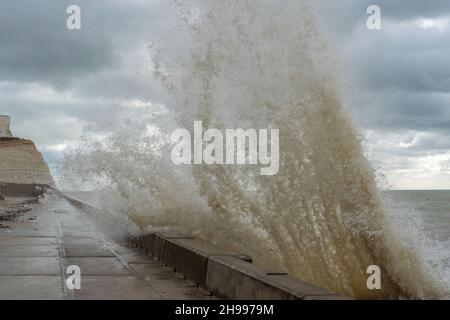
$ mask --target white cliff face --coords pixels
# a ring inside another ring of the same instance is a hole
[[[10,118],[7,116],[0,115],[0,138],[9,138],[13,137],[12,133],[10,129]]]
[[[18,140],[2,141],[0,139],[0,183],[29,184],[34,184],[55,186],[54,182],[48,167],[42,155],[36,148],[33,142],[28,140],[16,139]]]
[[[32,141],[17,138],[13,138],[10,128],[10,117],[6,116],[0,115],[0,183],[23,184],[34,184],[55,186],[54,181],[47,165],[41,153],[36,148]]]

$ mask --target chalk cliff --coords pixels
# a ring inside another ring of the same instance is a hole
[[[53,186],[54,182],[47,165],[44,160],[42,155],[36,148],[33,142],[29,140],[17,139],[11,139],[0,138],[0,182],[3,183],[28,184],[36,184],[49,185]]]
[[[0,184],[33,185],[47,185],[54,186],[54,181],[42,155],[36,148],[33,142],[29,140],[14,138],[9,128],[9,117],[0,115]]]

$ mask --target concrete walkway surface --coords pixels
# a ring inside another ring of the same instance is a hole
[[[36,203],[21,204],[22,212],[18,215],[12,216],[10,220],[0,221],[0,299],[70,299],[187,299],[200,300],[213,299],[209,294],[158,262],[149,257],[140,255],[122,243],[115,242],[102,232],[88,213],[74,207],[66,200],[54,195]],[[66,286],[67,278],[71,275],[66,273],[68,266],[78,266],[81,272],[81,290],[71,290]],[[0,208],[5,207],[5,202],[0,202]]]

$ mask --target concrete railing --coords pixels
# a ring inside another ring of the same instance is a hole
[[[342,296],[304,282],[285,274],[275,273],[253,264],[251,258],[237,253],[226,251],[184,234],[154,233],[130,239],[130,244],[145,254],[156,258],[201,287],[209,291],[215,296],[226,299],[261,300],[322,300],[349,299]]]
[[[235,252],[227,251],[195,238],[189,235],[177,233],[149,233],[151,234],[128,238],[128,244],[144,254],[152,257],[172,268],[187,279],[207,290],[213,295],[223,299],[262,300],[347,300],[348,298],[307,283],[286,274],[281,274],[267,270],[252,263],[252,258]],[[53,189],[59,195],[63,197],[80,209],[96,213],[102,212],[101,210],[83,202],[72,198],[57,190]]]

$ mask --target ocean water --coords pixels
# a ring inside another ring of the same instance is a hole
[[[82,183],[101,191],[96,203],[103,209],[124,215],[143,232],[168,229],[191,233],[209,242],[253,256],[256,263],[276,271],[287,271],[293,276],[343,294],[359,298],[444,298],[449,296],[450,286],[447,280],[447,251],[445,232],[445,194],[381,193],[375,182],[375,174],[362,149],[359,133],[349,114],[330,44],[320,33],[308,0],[271,1],[267,0],[179,0],[173,2],[173,21],[167,21],[167,28],[149,44],[149,60],[152,64],[151,76],[159,81],[171,98],[162,105],[111,107],[108,117],[101,115],[88,126],[78,147],[65,157],[61,172],[63,180]],[[204,127],[222,130],[229,128],[280,129],[280,170],[276,176],[260,176],[254,166],[193,165],[177,166],[170,159],[172,143],[169,138],[174,129],[185,128],[192,130],[194,121],[202,121]],[[382,290],[367,290],[367,267],[375,264],[382,268]]]
[[[446,190],[420,190],[416,191],[391,191],[383,193],[383,198],[395,224],[398,228],[399,240],[408,243],[409,249],[421,257],[422,262],[419,267],[424,269],[431,274],[433,279],[439,283],[440,289],[439,294],[431,296],[435,298],[450,299],[450,283],[450,191]],[[422,297],[431,298],[426,293]]]
[[[407,191],[400,190],[396,191],[389,191],[387,194],[391,201],[393,210],[397,209],[401,212],[409,212],[410,216],[413,219],[419,217],[423,226],[424,231],[433,239],[445,243],[449,241],[450,237],[450,190],[421,190]],[[448,251],[450,252],[450,247],[448,247]]]
[[[411,250],[419,258],[416,265],[407,265],[403,272],[419,275],[415,283],[421,284],[420,274],[419,270],[424,270],[429,276],[422,281],[432,280],[438,289],[434,292],[424,293],[422,284],[415,287],[419,297],[426,298],[450,299],[450,293],[450,191],[446,190],[404,190],[382,192],[382,198],[384,205],[384,210],[396,234],[393,240],[403,243],[406,250]],[[398,256],[392,256],[393,265],[402,265],[398,262],[403,256],[400,251]]]
[[[426,236],[443,244],[450,243],[450,190],[392,190],[381,193],[386,199],[385,201],[390,207],[394,215],[397,209],[402,219],[409,219],[418,220],[422,226],[422,230]],[[94,191],[70,191],[65,193],[73,198],[91,205],[95,207],[102,207],[102,194]],[[450,255],[450,246],[448,246],[448,251]],[[450,267],[450,260],[447,265]]]
[[[450,285],[450,190],[393,190],[381,192],[382,200],[384,205],[396,221],[396,225],[400,226],[398,232],[400,234],[406,235],[401,241],[422,256],[429,264],[434,266],[434,270],[428,270],[433,273],[438,273],[441,281],[444,286]],[[95,207],[100,208],[116,213],[120,210],[116,203],[113,199],[117,199],[117,195],[113,192],[87,191],[70,191],[65,193],[73,198],[89,204]],[[444,288],[444,292],[438,296],[422,296],[422,298],[437,298],[446,299],[450,297],[446,294]],[[97,217],[98,222],[102,223],[105,217]],[[436,279],[436,274],[431,277]],[[105,219],[109,220],[109,214]],[[186,231],[180,228],[179,231]]]

